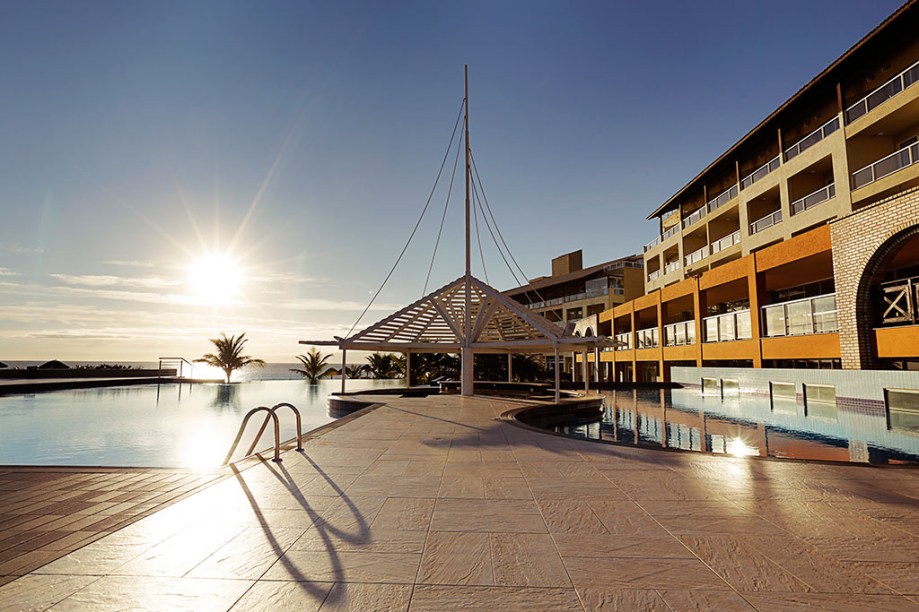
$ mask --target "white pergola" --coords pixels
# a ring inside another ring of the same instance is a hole
[[[410,354],[415,353],[461,353],[461,393],[468,396],[473,394],[473,356],[478,353],[506,354],[521,353],[553,353],[555,357],[555,397],[558,402],[560,381],[559,352],[584,352],[586,365],[586,351],[612,346],[615,342],[607,336],[585,337],[566,335],[565,330],[471,275],[465,275],[348,338],[338,338],[334,341],[300,341],[301,344],[336,346],[342,351],[344,364],[348,350],[400,352],[407,355],[407,372],[410,368]],[[346,374],[342,373],[342,393],[345,389]],[[590,384],[585,376],[585,385]]]
[[[402,352],[407,356],[406,372],[410,372],[411,353],[461,353],[461,393],[466,396],[473,395],[473,356],[477,353],[507,353],[509,362],[512,353],[553,353],[555,357],[555,398],[558,402],[560,378],[559,354],[561,350],[584,353],[585,390],[589,389],[587,370],[587,349],[593,349],[599,361],[599,348],[613,346],[614,342],[610,337],[569,335],[559,326],[504,295],[471,275],[470,206],[471,154],[469,144],[468,66],[465,81],[465,109],[464,126],[466,161],[465,166],[465,275],[352,336],[331,341],[311,341],[301,340],[299,344],[337,346],[343,352],[342,391],[345,392],[346,374],[345,367],[347,350],[382,351]]]

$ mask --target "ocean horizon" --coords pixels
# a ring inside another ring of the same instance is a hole
[[[274,363],[268,362],[264,368],[254,367],[246,367],[234,373],[233,380],[237,382],[275,380],[294,380],[303,379],[301,375],[290,371],[291,368],[303,368],[299,362],[285,363]],[[133,368],[148,369],[157,369],[159,361],[127,361],[113,360],[91,361],[75,361],[60,360],[71,368],[83,366],[97,366],[103,364],[128,366]],[[10,368],[26,368],[41,365],[49,360],[10,360],[3,362]],[[330,362],[327,367],[341,369],[341,362]],[[207,368],[210,372],[211,368],[202,364],[192,364],[197,368]],[[361,365],[361,362],[352,362],[349,366]]]

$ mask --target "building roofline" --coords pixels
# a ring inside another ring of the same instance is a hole
[[[514,287],[501,292],[506,295],[513,295],[527,292],[578,279],[600,271],[609,266],[620,262],[633,261],[637,263],[643,263],[643,258],[639,255],[632,255],[622,257],[562,275],[537,277],[529,280],[527,284]]]
[[[893,22],[899,18],[905,13],[916,6],[919,0],[908,0],[905,3],[863,37],[826,68],[813,78],[721,155],[694,177],[683,187],[651,213],[646,219],[651,220],[673,207],[674,202],[692,188],[711,170],[733,154],[788,108],[820,84],[831,79],[833,75],[840,70],[840,66],[847,61]]]

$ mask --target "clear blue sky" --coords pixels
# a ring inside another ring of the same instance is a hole
[[[649,2],[316,2],[252,1],[1,1],[0,10],[0,359],[150,360],[169,353],[194,357],[208,350],[206,337],[248,330],[252,355],[290,362],[301,338],[327,338],[347,331],[396,258],[430,190],[462,99],[463,64],[470,65],[472,144],[492,208],[516,258],[530,277],[547,274],[552,256],[583,247],[586,265],[634,253],[656,233],[646,215],[900,5],[899,1]],[[437,197],[416,241],[364,325],[420,297],[444,199]],[[215,303],[189,282],[187,268],[209,251],[227,253],[245,270],[239,291]],[[463,274],[460,198],[452,206],[431,282],[435,288]],[[515,284],[494,250],[486,247],[489,281],[502,290]]]

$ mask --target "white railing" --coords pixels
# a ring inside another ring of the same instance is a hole
[[[703,206],[698,209],[688,216],[682,221],[682,226],[684,229],[690,226],[698,221],[704,217],[708,211],[707,206]]]
[[[777,156],[752,172],[741,180],[741,189],[746,189],[780,167],[781,154]]]
[[[846,120],[848,124],[866,114],[887,100],[919,81],[919,62],[917,62],[849,107],[846,111]]]
[[[632,332],[623,332],[625,333],[616,334],[615,337],[616,342],[615,350],[632,350]]]
[[[703,341],[707,343],[741,340],[752,338],[752,332],[750,310],[746,309],[708,317],[702,320],[704,334]]]
[[[710,253],[713,255],[717,253],[741,242],[741,238],[740,231],[738,230],[731,234],[711,244],[710,249]]]
[[[664,274],[669,274],[680,269],[681,267],[681,263],[678,259],[665,264],[664,270]]]
[[[696,340],[695,335],[695,321],[685,321],[666,325],[663,327],[665,346],[677,346],[694,344]]]
[[[852,188],[856,189],[865,186],[919,161],[919,143],[914,143],[909,146],[901,149],[852,174]]]
[[[655,239],[644,245],[644,253],[651,249],[658,245],[663,241],[677,233],[681,225],[678,224],[671,227],[655,238]]]
[[[782,210],[777,210],[772,213],[750,224],[750,234],[754,234],[762,231],[779,223],[783,220]]]
[[[655,270],[647,275],[647,278],[649,282],[656,280],[661,274],[661,270]]]
[[[723,192],[713,199],[708,202],[707,207],[709,212],[712,212],[719,208],[739,195],[739,186],[735,184]]]
[[[833,118],[800,140],[795,144],[785,150],[785,161],[788,161],[819,142],[835,131],[839,130],[839,116]]]
[[[791,207],[792,214],[798,214],[819,204],[836,196],[835,183],[830,184],[804,197],[792,202]]]
[[[800,299],[762,307],[763,336],[774,337],[828,333],[838,331],[836,297],[834,293],[816,297]]]
[[[640,349],[655,348],[659,346],[658,327],[654,327],[652,328],[642,329],[636,331],[636,348]]]
[[[709,252],[709,246],[704,246],[699,249],[689,254],[684,257],[685,265],[687,267],[699,261],[708,256]]]

